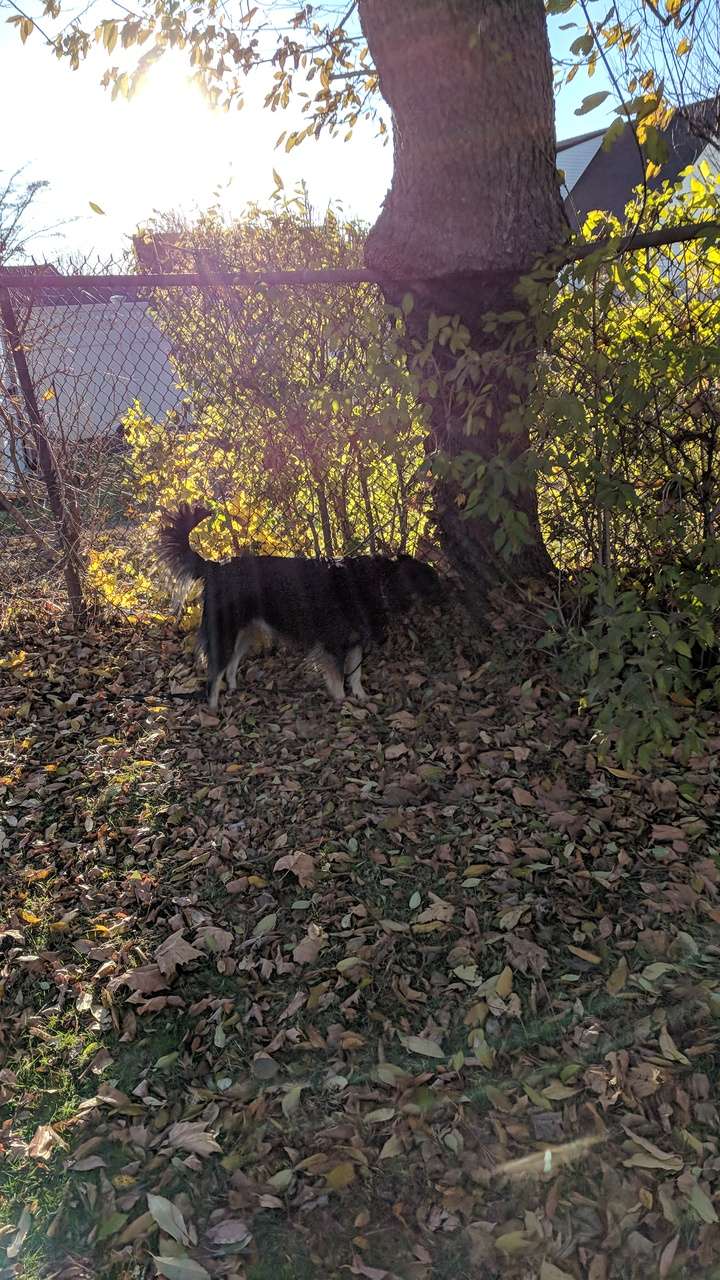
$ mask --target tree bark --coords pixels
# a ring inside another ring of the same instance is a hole
[[[424,341],[430,314],[461,315],[477,351],[489,349],[481,322],[485,312],[518,309],[513,286],[539,255],[559,244],[567,230],[556,171],[552,71],[542,0],[359,0],[360,19],[380,80],[381,90],[392,111],[394,135],[393,183],[366,246],[366,265],[380,274],[388,301],[396,302],[410,289],[416,301],[407,327]],[[484,519],[463,519],[452,488],[442,484],[437,491],[435,518],[447,552],[469,584],[485,587],[508,574],[508,565],[494,549],[495,524]],[[430,402],[433,444],[452,456],[470,449],[485,460],[497,454],[500,430],[511,388],[497,386],[493,413],[480,435],[468,436],[461,415],[449,422],[439,396]],[[512,577],[541,574],[552,566],[540,532],[535,491],[527,490],[512,501],[528,516],[532,543],[511,560]],[[512,450],[521,454],[529,441],[514,437]]]

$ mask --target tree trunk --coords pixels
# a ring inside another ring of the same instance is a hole
[[[488,337],[481,332],[483,313],[519,308],[513,290],[518,279],[540,255],[561,241],[567,229],[556,172],[551,63],[542,0],[359,0],[362,27],[380,77],[381,90],[393,113],[394,167],[392,185],[366,246],[366,265],[383,274],[387,299],[395,303],[409,289],[416,300],[408,325],[424,342],[430,314],[461,315],[476,350],[488,350]],[[545,572],[552,566],[540,533],[535,492],[527,490],[512,501],[527,514],[532,541],[508,566],[494,549],[495,524],[484,519],[463,519],[452,488],[441,484],[437,493],[435,516],[446,551],[469,584],[486,587],[511,572],[514,578]],[[497,386],[493,414],[480,435],[467,436],[461,415],[449,422],[439,397],[430,402],[433,444],[452,456],[470,449],[484,459],[495,455],[510,388]],[[512,449],[521,454],[529,442],[515,437]]]

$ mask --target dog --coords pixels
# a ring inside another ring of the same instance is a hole
[[[345,698],[345,681],[352,696],[361,700],[367,696],[362,684],[363,652],[373,643],[383,643],[392,616],[406,614],[417,598],[438,603],[442,594],[439,576],[431,566],[408,555],[348,557],[337,561],[317,561],[304,558],[244,554],[223,562],[208,561],[190,546],[191,530],[212,514],[206,507],[183,505],[174,514],[164,513],[159,542],[159,556],[179,582],[203,582],[203,612],[197,642],[207,659],[207,699],[210,710],[217,711],[220,685],[224,675],[228,690],[236,690],[238,664],[258,639],[275,640],[303,649],[321,667],[330,696],[339,703]]]

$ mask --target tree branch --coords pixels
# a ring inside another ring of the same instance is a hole
[[[48,545],[43,538],[18,509],[7,494],[0,490],[0,508],[8,514],[20,530],[26,534],[35,543],[43,558],[51,568],[58,564],[58,557]]]
[[[634,233],[621,237],[609,237],[586,243],[568,247],[567,251],[561,251],[561,258],[564,263],[583,260],[597,252],[609,252],[613,257],[629,252],[687,242],[710,235],[720,235],[720,221],[713,220],[704,222],[694,222],[675,226],[658,228],[650,232],[639,234]]]

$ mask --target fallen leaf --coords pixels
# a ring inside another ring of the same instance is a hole
[[[670,1172],[680,1172],[683,1167],[683,1161],[681,1157],[669,1153],[661,1156],[656,1156],[647,1152],[641,1151],[634,1154],[622,1163],[627,1167],[632,1167],[648,1169],[660,1169]]]
[[[287,870],[296,876],[301,887],[305,887],[313,884],[316,872],[315,861],[308,853],[296,852],[280,857],[274,864],[273,871]]]
[[[506,966],[498,976],[495,986],[495,994],[502,999],[506,999],[511,994],[513,985],[513,972],[510,966]]]
[[[300,1084],[291,1087],[284,1095],[282,1099],[281,1106],[284,1115],[289,1119],[293,1116],[298,1109],[304,1085]]]
[[[172,1125],[165,1136],[165,1140],[168,1145],[175,1148],[185,1150],[201,1156],[207,1156],[221,1150],[215,1138],[205,1128],[203,1122],[179,1121]]]
[[[252,1237],[251,1231],[245,1222],[239,1219],[226,1219],[207,1230],[207,1240],[216,1245],[231,1244],[238,1244],[245,1247],[251,1243]]]
[[[158,968],[163,976],[171,978],[175,976],[178,967],[188,963],[200,957],[201,953],[184,938],[182,930],[178,930],[167,938],[157,949],[155,953]],[[134,987],[137,989],[157,989],[153,987],[145,988]]]
[[[278,1064],[270,1055],[260,1050],[253,1058],[252,1067],[252,1072],[256,1079],[267,1081],[273,1079],[277,1074],[279,1070]]]
[[[56,1146],[66,1147],[66,1143],[51,1125],[45,1124],[38,1126],[27,1148],[27,1154],[36,1159],[46,1160],[52,1152]]]
[[[385,1142],[379,1154],[379,1159],[382,1160],[392,1158],[403,1154],[404,1148],[400,1139],[396,1134],[392,1134]]]
[[[186,1246],[190,1243],[190,1239],[183,1215],[173,1202],[162,1196],[148,1193],[147,1197],[148,1209],[153,1219],[163,1231],[181,1244]]]
[[[570,1273],[561,1269],[548,1260],[544,1260],[541,1266],[540,1275],[540,1280],[575,1280],[575,1277]]]
[[[370,1112],[366,1113],[363,1117],[364,1122],[372,1124],[383,1123],[392,1119],[396,1113],[396,1108],[393,1106],[376,1109]]]
[[[534,1250],[538,1245],[538,1241],[530,1238],[523,1232],[519,1230],[515,1230],[508,1233],[504,1233],[495,1239],[496,1248],[502,1252],[511,1255],[528,1252]]]
[[[536,799],[529,790],[519,787],[514,787],[512,791],[513,798],[516,804],[525,807],[530,807],[536,805]]]
[[[530,909],[525,903],[508,909],[500,914],[498,922],[501,929],[509,931],[513,930]]]
[[[400,1040],[409,1051],[422,1056],[437,1058],[443,1058],[445,1055],[443,1049],[436,1041],[412,1035],[400,1036]]]
[[[311,925],[308,935],[293,949],[293,960],[299,964],[313,964],[328,940],[325,935]]]
[[[149,1212],[144,1212],[134,1219],[127,1223],[123,1230],[117,1235],[115,1243],[118,1247],[132,1242],[139,1239],[144,1239],[154,1228],[154,1220],[152,1216]]]
[[[225,954],[233,947],[234,938],[232,933],[215,925],[204,925],[197,930],[196,939],[197,944],[204,951],[214,954]]]
[[[26,1207],[24,1208],[19,1219],[12,1241],[6,1247],[6,1253],[8,1258],[12,1260],[19,1256],[32,1224],[32,1216]]]
[[[679,1232],[665,1245],[661,1253],[659,1263],[659,1280],[665,1280],[665,1278],[671,1270],[680,1239]]]
[[[391,1273],[384,1269],[373,1267],[367,1264],[357,1255],[353,1255],[352,1263],[349,1268],[350,1273],[364,1278],[364,1280],[390,1280]]]
[[[705,1224],[713,1224],[718,1223],[719,1219],[718,1214],[712,1202],[706,1192],[695,1182],[688,1198],[690,1205]]]
[[[690,1065],[690,1062],[686,1055],[678,1049],[666,1027],[663,1027],[659,1034],[658,1041],[663,1057],[670,1060],[676,1061],[685,1065]]]
[[[210,1274],[202,1265],[187,1257],[176,1257],[151,1254],[160,1275],[167,1277],[167,1280],[211,1280]]]
[[[140,993],[147,994],[167,988],[167,981],[158,964],[147,964],[128,971],[121,975],[116,981],[116,985],[126,985],[132,990]]]
[[[553,1082],[541,1091],[543,1097],[552,1101],[561,1101],[566,1100],[577,1094],[578,1089],[569,1087],[558,1080]]]
[[[616,967],[610,975],[606,984],[606,989],[610,995],[617,995],[625,986],[628,975],[628,967],[626,958],[623,956]]]
[[[108,1164],[103,1158],[97,1155],[91,1155],[74,1162],[69,1166],[73,1171],[80,1172],[89,1171],[98,1168],[105,1168]]]
[[[595,965],[602,963],[602,957],[595,953],[572,945],[568,945],[568,950],[577,957],[588,963]]]
[[[261,937],[274,930],[277,923],[277,913],[271,913],[261,918],[252,932],[252,937],[257,938]]]
[[[340,1190],[351,1184],[355,1178],[355,1170],[354,1165],[350,1162],[344,1162],[337,1165],[326,1174],[326,1185],[332,1190]]]
[[[102,1241],[118,1233],[125,1225],[128,1218],[128,1214],[117,1211],[113,1211],[101,1220],[97,1228],[97,1240]]]

